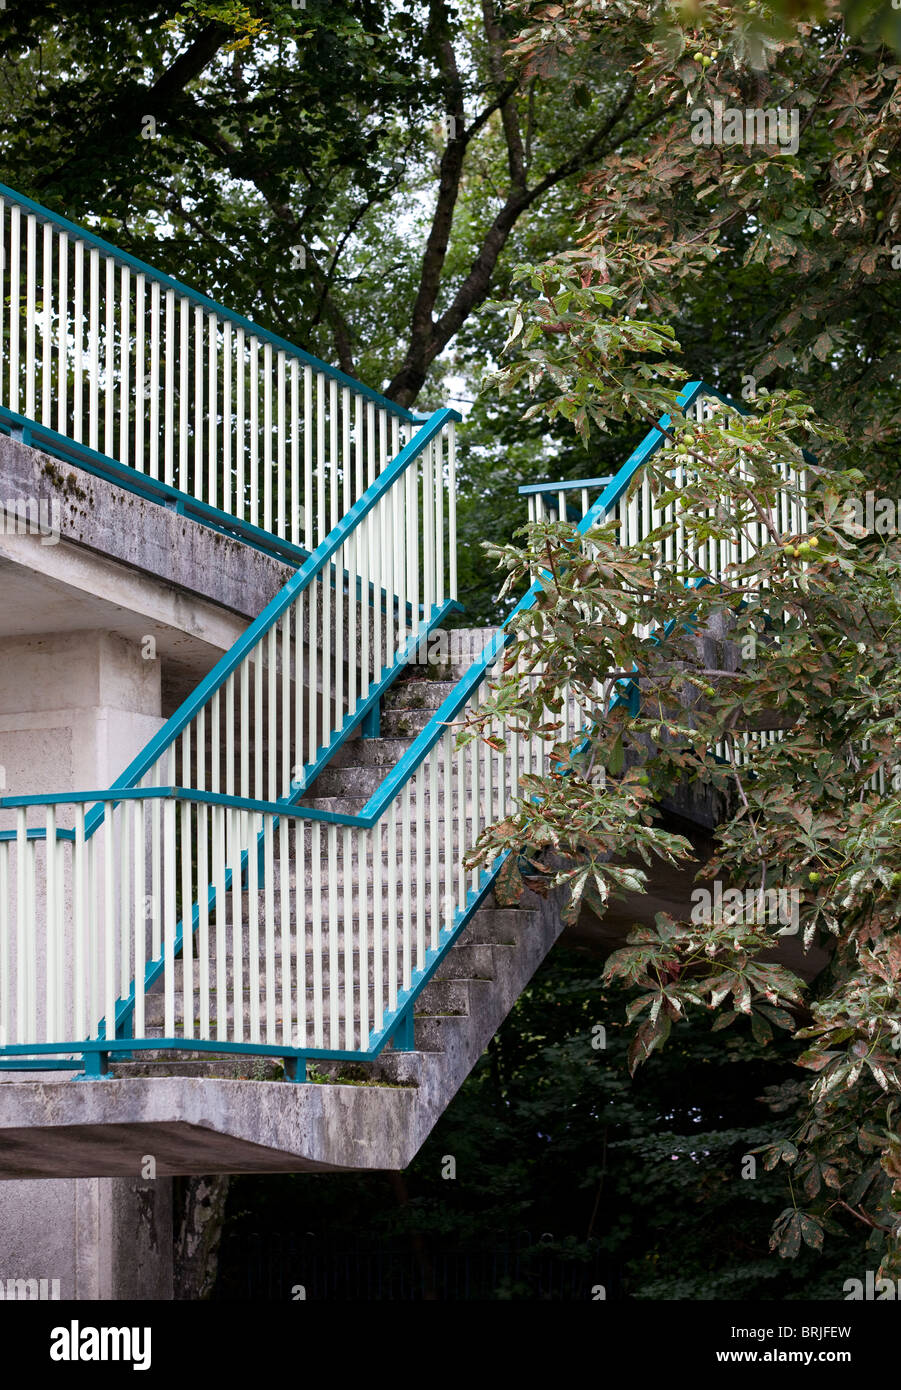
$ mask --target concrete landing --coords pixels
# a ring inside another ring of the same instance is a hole
[[[3,1080],[0,1084],[0,1178],[139,1177],[151,1156],[157,1177],[198,1174],[315,1171],[402,1170],[410,1163],[563,929],[557,896],[544,900],[532,894],[513,943],[486,943],[478,912],[459,943],[489,952],[492,977],[471,979],[469,1013],[432,1016],[416,1020],[418,1052],[385,1057],[395,1075],[402,1055],[405,1083],[295,1083],[189,1075],[134,1076],[92,1081],[45,1079]],[[442,978],[458,978],[451,958]],[[384,1063],[371,1064],[375,1078]]]

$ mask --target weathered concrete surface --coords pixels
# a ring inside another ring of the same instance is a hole
[[[5,436],[0,436],[0,507],[8,500],[32,498],[52,509],[55,502],[60,515],[60,545],[37,543],[46,562],[62,544],[70,543],[153,578],[160,585],[211,601],[247,618],[254,618],[292,574],[294,568],[168,509]]]
[[[60,1300],[167,1300],[172,1298],[172,1180],[102,1179],[60,1180],[30,1184],[0,1184],[0,1230],[3,1234],[0,1258],[0,1283],[10,1279],[58,1280]],[[23,1187],[34,1194],[39,1209],[33,1213],[23,1201]]]

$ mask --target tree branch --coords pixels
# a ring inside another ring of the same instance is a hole
[[[572,155],[531,189],[513,188],[487,232],[477,256],[449,306],[437,322],[432,322],[431,314],[439,289],[440,267],[430,260],[431,276],[421,278],[420,320],[414,326],[405,360],[386,389],[388,397],[408,406],[414,401],[425,380],[429,368],[475,307],[487,296],[499,256],[518,218],[547,191],[583,168],[602,153],[610,153],[665,113],[663,106],[604,147],[605,143],[635,98],[635,81],[630,79],[626,90],[603,125]],[[450,223],[445,216],[442,225],[445,247],[450,230]],[[427,312],[430,332],[426,333],[424,319]]]

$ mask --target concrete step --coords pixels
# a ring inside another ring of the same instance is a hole
[[[339,815],[360,815],[370,795],[351,795],[343,793],[326,796],[305,796],[300,806],[328,812]],[[443,826],[444,821],[443,812],[445,803],[443,797],[439,794],[438,807],[438,824]],[[472,817],[472,807],[468,805],[464,817],[464,825],[467,830],[471,827]],[[428,818],[431,807],[431,796],[427,793],[423,800],[425,813]],[[411,784],[410,801],[411,807],[418,805],[415,790]],[[402,797],[397,798],[397,819],[400,824]],[[456,825],[457,815],[455,806],[452,819]],[[480,807],[480,825],[484,820],[484,814]],[[324,823],[321,834],[324,841],[326,831]],[[386,808],[384,815],[386,819],[389,814],[390,808]],[[512,809],[510,805],[510,798],[508,798],[508,809]]]
[[[479,910],[466,928],[455,950],[466,944],[517,945],[537,923],[538,913],[534,909],[485,907]],[[250,954],[249,934],[245,922],[242,934],[242,962],[245,970],[249,968]],[[359,950],[359,920],[351,919],[351,945],[356,958]],[[210,931],[210,944],[211,980],[218,956],[215,929]],[[372,958],[375,935],[375,927],[370,916],[367,925],[367,953]],[[290,942],[292,969],[296,966],[297,933],[292,922]],[[306,933],[306,946],[305,957],[309,967],[312,962],[312,930],[308,925]],[[192,955],[195,976],[198,970],[197,955],[200,940],[195,933]],[[277,929],[275,941],[279,969],[281,960],[281,934]],[[226,959],[232,959],[232,937],[229,929],[226,944]],[[339,948],[343,958],[344,942],[343,922],[338,933]],[[383,952],[387,941],[387,924],[382,925]],[[323,926],[323,946],[328,950],[328,932]],[[261,954],[265,944],[265,935],[261,932],[259,937]]]
[[[348,765],[325,768],[310,789],[312,796],[361,796],[370,797],[379,789],[395,765],[394,761],[389,765]],[[426,802],[430,799],[432,771],[429,767],[423,774],[416,772],[409,782],[411,802],[416,801],[418,782],[421,775],[425,780]],[[443,760],[440,756],[437,771],[437,787],[439,802],[443,804],[444,798],[442,789],[445,778]],[[488,760],[484,750],[479,757],[482,790],[486,787]],[[495,758],[491,766],[493,796],[497,799],[499,767]],[[469,792],[472,773],[472,760],[468,755],[464,767],[464,774],[467,796]],[[457,770],[454,766],[452,774],[455,792],[458,779]]]
[[[478,939],[480,934],[469,928],[457,944],[451,947],[437,973],[437,978],[492,978],[491,952],[503,952],[517,948],[518,942],[497,942]],[[335,952],[339,987],[344,987],[346,949],[343,934],[338,934]],[[331,978],[331,950],[327,934],[323,933],[322,979],[327,988]],[[242,984],[245,994],[251,989],[250,958],[246,938],[241,960]],[[215,993],[218,981],[218,960],[214,942],[211,947],[209,965],[209,985],[211,996]],[[273,975],[276,991],[280,994],[283,976],[280,943],[277,939]],[[350,950],[353,978],[360,979],[361,956],[355,932]],[[308,989],[312,988],[314,961],[312,950],[305,953],[302,972]],[[371,990],[376,957],[370,938],[365,955],[367,977]],[[174,963],[173,976],[177,993],[181,991],[185,968],[185,961],[179,957]],[[392,963],[385,932],[381,951],[382,973],[385,979]],[[191,976],[196,992],[200,986],[200,966],[195,954],[191,961]],[[229,943],[224,964],[228,981],[232,978],[234,960]],[[266,977],[261,943],[259,966],[260,994],[264,993]],[[293,948],[289,960],[289,979],[296,981],[298,962]],[[163,987],[162,980],[157,980],[147,998],[162,996]],[[404,958],[399,940],[396,960],[400,964]],[[415,969],[417,960],[415,942],[410,955]]]
[[[109,1072],[115,1078],[194,1077],[224,1080],[283,1081],[282,1059],[232,1053],[204,1054],[202,1061],[188,1053],[176,1054],[148,1049],[135,1056],[135,1061],[111,1062]],[[311,1084],[326,1082],[332,1084],[364,1084],[407,1087],[419,1085],[423,1059],[418,1052],[397,1052],[387,1049],[371,1061],[335,1062],[313,1058],[308,1062],[308,1076]]]
[[[380,737],[349,741],[340,748],[328,766],[332,768],[359,767],[393,767],[406,752],[412,743],[412,737]]]
[[[397,681],[384,696],[384,707],[388,710],[415,709],[429,709],[433,711],[440,707],[455,688],[457,681],[439,681],[414,679],[407,681]]]
[[[425,707],[419,708],[402,707],[398,709],[386,709],[382,711],[380,725],[382,735],[386,738],[395,739],[411,739],[428,725],[434,710]]]

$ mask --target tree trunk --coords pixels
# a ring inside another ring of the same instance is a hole
[[[218,1270],[218,1255],[230,1182],[229,1175],[216,1175],[207,1177],[193,1177],[177,1182],[174,1251],[174,1299],[182,1301],[203,1301],[211,1297]]]

